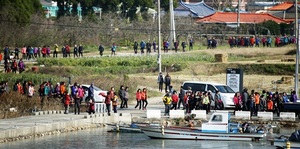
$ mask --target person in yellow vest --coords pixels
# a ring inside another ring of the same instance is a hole
[[[206,114],[208,114],[208,110],[209,102],[208,92],[205,91],[203,94],[204,95],[203,98],[202,102],[204,110],[206,110]]]
[[[57,59],[58,49],[58,45],[56,43],[54,47],[53,58],[56,57]]]
[[[167,89],[165,96],[163,97],[163,101],[165,105],[165,116],[169,116],[170,108],[172,101],[172,99]]]

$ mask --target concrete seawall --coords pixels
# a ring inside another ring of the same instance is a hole
[[[164,105],[150,105],[147,111],[139,110],[133,108],[123,109],[118,109],[118,113],[113,113],[109,116],[105,113],[99,113],[90,115],[83,113],[79,115],[75,115],[74,113],[64,114],[63,115],[63,111],[44,111],[33,113],[33,116],[27,116],[9,119],[2,119],[0,122],[0,143],[19,140],[24,139],[29,139],[29,138],[55,134],[92,128],[104,127],[106,123],[107,124],[120,123],[120,122],[129,124],[133,122],[161,122],[168,121],[175,125],[180,121],[182,125],[190,124],[188,121],[184,121],[183,117],[177,118],[171,116],[169,117],[164,116]],[[273,117],[272,120],[267,119],[265,120],[260,117],[256,117],[242,116],[241,119],[234,115],[232,110],[229,110],[231,117],[232,121],[244,122],[248,122],[256,124],[275,124],[279,126],[292,126],[299,127],[299,119],[292,121],[284,121],[279,117],[274,115],[274,119]],[[184,116],[183,110],[177,110],[170,112],[176,114],[173,116]],[[203,117],[206,120],[210,118],[211,112],[207,116],[204,111],[205,115],[201,116],[201,114],[197,116]],[[200,117],[198,124],[203,120]],[[199,112],[201,113],[201,111],[196,111],[196,113]],[[152,118],[145,118],[150,117]]]
[[[15,140],[26,139],[37,136],[41,136],[72,131],[105,126],[106,123],[119,123],[117,122],[131,123],[132,117],[130,113],[112,113],[110,117],[106,113],[87,115],[88,114],[81,115],[67,114],[69,115],[59,113],[58,111],[55,115],[53,111],[46,111],[42,113],[44,114],[38,113],[40,114],[33,114],[36,116],[31,116],[9,119],[1,120],[0,125],[0,142],[17,141]]]

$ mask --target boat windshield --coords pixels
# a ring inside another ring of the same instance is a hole
[[[223,85],[217,85],[215,86],[218,90],[219,91],[222,93],[236,93],[233,91],[234,90],[229,87],[230,86]]]
[[[222,120],[222,116],[220,115],[214,115],[214,117],[212,119],[213,123],[214,121],[217,122],[221,122]]]

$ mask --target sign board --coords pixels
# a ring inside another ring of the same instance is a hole
[[[147,110],[147,114],[146,112],[147,118],[156,118],[160,119],[161,117],[161,111],[159,110]]]
[[[231,68],[227,68],[226,71],[226,85],[227,85],[232,88],[235,92],[242,92],[243,88],[243,70],[241,69]]]
[[[264,120],[273,120],[273,113],[271,112],[258,112],[257,115],[258,118]]]
[[[250,111],[235,111],[235,118],[238,119],[243,119],[250,120],[251,118],[251,116]]]
[[[170,118],[184,118],[185,114],[184,115],[184,110],[170,110]]]
[[[293,112],[280,112],[280,119],[282,120],[291,121],[295,121],[296,114]]]
[[[207,117],[206,110],[193,110],[192,109],[191,114],[195,114],[196,115],[195,119],[205,119],[206,121]]]

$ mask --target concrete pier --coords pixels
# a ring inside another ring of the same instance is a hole
[[[122,109],[118,109],[118,113],[111,113],[110,117],[107,113],[96,113],[90,115],[83,111],[80,115],[75,115],[74,113],[64,114],[63,115],[63,111],[41,111],[34,113],[30,116],[27,116],[9,119],[2,119],[0,122],[0,143],[22,139],[32,138],[31,137],[47,135],[69,131],[79,130],[97,127],[102,127],[106,124],[119,123],[127,123],[129,124],[138,119],[144,122],[148,122],[153,119],[159,122],[166,120],[171,120],[171,118],[164,116],[164,104],[154,104],[147,107],[148,111],[156,111],[154,112],[147,112],[146,110],[142,110],[134,109],[134,105],[129,105],[129,108]],[[272,121],[271,122],[269,116],[264,122],[263,117],[251,117],[249,121],[259,123],[277,123],[282,122],[283,119],[273,114]],[[194,113],[199,114],[204,113],[205,115],[200,115],[196,116],[205,121],[211,117],[211,113],[207,114],[207,116],[205,112],[199,112],[195,111]],[[228,110],[231,115],[231,120],[240,122],[245,121],[241,119],[237,118],[233,115],[233,110]],[[291,122],[286,122],[286,124],[294,123],[296,124],[300,123],[298,118]],[[292,114],[286,113],[282,116],[288,117],[289,120],[292,120],[288,116]],[[180,119],[184,119],[181,116]]]

